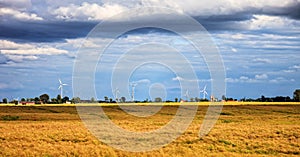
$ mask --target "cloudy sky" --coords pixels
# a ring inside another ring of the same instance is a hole
[[[226,71],[226,96],[235,98],[269,96],[292,96],[293,91],[300,86],[300,0],[246,0],[242,1],[230,0],[216,1],[182,0],[166,0],[162,1],[154,0],[91,0],[87,1],[75,0],[0,0],[0,99],[5,97],[9,99],[26,97],[35,97],[47,92],[52,98],[60,94],[58,78],[68,85],[64,87],[64,94],[73,98],[72,81],[73,65],[77,58],[76,54],[81,46],[86,51],[97,51],[97,47],[110,39],[110,35],[99,36],[90,42],[84,42],[88,34],[96,25],[117,15],[123,15],[114,18],[110,24],[111,29],[101,34],[107,33],[133,21],[130,15],[126,16],[126,12],[135,8],[152,7],[164,7],[192,17],[204,26],[217,46],[223,59],[224,67]],[[104,96],[113,97],[111,83],[113,69],[126,54],[145,56],[150,53],[156,56],[167,54],[165,50],[173,51],[172,47],[179,51],[191,64],[196,73],[198,86],[202,89],[206,84],[208,93],[210,93],[211,81],[210,74],[206,66],[203,56],[197,54],[190,45],[176,34],[165,30],[150,28],[140,28],[126,33],[115,39],[100,59],[95,71],[95,85],[98,98],[102,100]],[[150,63],[139,67],[133,71],[128,82],[137,82],[135,99],[143,100],[147,98],[151,99],[151,88],[155,88],[159,91],[166,91],[157,94],[172,100],[176,97],[180,97],[180,82],[184,79],[165,66]],[[158,23],[163,22],[155,17],[151,17],[148,11],[141,11],[139,15],[140,23],[147,22]],[[169,45],[169,49],[163,46],[136,46],[142,43],[162,43]],[[183,26],[182,30],[197,37],[201,32]],[[191,97],[202,97],[201,93],[191,93]],[[176,21],[176,16],[171,18],[164,21]],[[140,58],[129,58],[130,62],[134,62]],[[180,60],[176,60],[179,66],[184,66]],[[130,97],[120,89],[122,96]],[[176,22],[180,24],[180,19]]]

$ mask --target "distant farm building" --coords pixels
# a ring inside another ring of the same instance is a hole
[[[21,101],[20,104],[25,105],[35,105],[35,102],[31,102]]]

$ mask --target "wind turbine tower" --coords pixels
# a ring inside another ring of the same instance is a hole
[[[190,91],[186,90],[185,96],[186,98],[187,103],[189,100],[189,92]]]
[[[66,86],[68,84],[61,83],[63,82],[59,79],[58,79],[60,84],[58,88],[58,90],[59,88],[61,93],[60,94],[61,98],[63,98],[63,86]]]
[[[118,95],[120,92],[118,88],[117,88],[114,90],[116,102],[118,102],[119,98],[118,100]]]
[[[133,103],[135,99],[134,96],[135,92],[135,88],[137,85],[137,83],[131,83],[131,89],[132,87],[131,96]]]

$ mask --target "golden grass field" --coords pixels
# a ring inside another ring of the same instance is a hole
[[[198,138],[198,133],[205,114],[207,109],[207,104],[199,105],[197,114],[189,127],[184,134],[171,143],[158,150],[148,152],[134,153],[114,149],[99,141],[85,128],[76,111],[74,105],[59,106],[55,105],[47,106],[0,106],[0,156],[300,156],[300,105],[295,103],[279,104],[254,104],[235,104],[235,102],[227,103],[226,101],[219,119],[214,127],[208,135],[202,138]],[[171,104],[166,105],[156,114],[148,118],[135,117],[120,110],[118,106],[107,106],[107,104],[103,107],[105,112],[114,123],[128,130],[137,131],[149,131],[159,128],[168,122],[173,117],[177,110],[178,106]]]

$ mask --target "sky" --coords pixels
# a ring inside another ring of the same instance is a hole
[[[246,0],[242,1],[230,0],[216,1],[182,0],[102,0],[92,0],[88,1],[74,0],[0,0],[0,99],[6,98],[10,100],[18,98],[31,98],[46,93],[55,98],[60,93],[58,79],[67,84],[64,88],[63,95],[73,98],[74,80],[74,63],[81,58],[79,53],[97,61],[96,67],[93,71],[96,94],[97,99],[101,99],[105,96],[114,97],[118,87],[118,97],[123,96],[130,100],[131,84],[135,83],[135,100],[153,99],[159,96],[166,100],[172,100],[182,97],[186,90],[182,89],[181,82],[186,81],[194,82],[188,85],[195,87],[195,81],[201,91],[206,85],[209,96],[212,90],[212,77],[204,56],[200,55],[192,44],[176,32],[158,28],[138,28],[125,33],[115,38],[111,38],[114,31],[134,23],[146,23],[178,25],[184,35],[188,35],[194,38],[199,38],[203,32],[196,29],[192,29],[177,16],[172,16],[166,12],[163,16],[151,16],[156,10],[142,9],[148,7],[162,7],[193,18],[205,28],[218,49],[225,70],[226,96],[236,98],[256,98],[262,96],[293,96],[293,91],[300,88],[300,0]],[[95,28],[105,21],[109,24],[109,29],[97,32]],[[203,93],[189,91],[189,97],[203,97]],[[172,66],[146,61],[148,59],[165,61]],[[98,58],[100,48],[106,46],[105,52]],[[124,68],[134,63],[138,66],[132,69]],[[140,9],[138,15],[129,13],[135,9]],[[191,74],[195,74],[196,79],[187,80]],[[184,59],[175,58],[177,53]],[[84,86],[86,82],[82,81],[79,85]],[[109,41],[113,41],[108,45],[104,45]],[[189,70],[190,66],[194,70]]]

